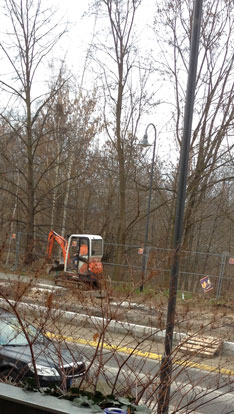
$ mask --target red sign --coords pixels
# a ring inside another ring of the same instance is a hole
[[[229,264],[233,265],[234,263],[234,258],[229,258]]]

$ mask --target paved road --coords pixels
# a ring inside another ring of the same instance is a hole
[[[191,368],[183,368],[176,366],[173,371],[173,383],[171,389],[171,405],[176,413],[221,414],[225,414],[234,413],[234,382],[234,377],[230,377],[213,373],[209,373]],[[113,355],[110,351],[104,349],[96,355],[95,362],[91,370],[92,374],[95,378],[97,372],[101,371],[101,383],[105,384],[105,391],[110,392],[117,375],[120,372],[118,379],[117,388],[128,386],[132,394],[137,396],[141,393],[144,386],[148,383],[148,388],[142,396],[142,400],[150,402],[152,408],[156,406],[157,402],[158,370],[159,372],[160,362],[132,355],[131,356],[118,352]],[[77,345],[83,354],[84,353],[89,360],[91,360],[96,350],[91,346]]]
[[[211,372],[214,367],[210,361],[210,370],[195,369],[190,367],[186,368],[174,364],[173,369],[173,382],[171,390],[171,404],[175,412],[180,413],[219,414],[225,414],[234,413],[234,387],[232,383],[234,378],[218,372]],[[160,363],[159,357],[153,359],[147,356],[131,355],[131,351],[125,352],[110,350],[110,346],[115,340],[118,344],[120,340],[118,335],[113,334],[109,338],[110,344],[97,354],[95,358],[95,363],[90,371],[95,377],[100,368],[101,372],[101,382],[105,387],[113,385],[119,371],[119,367],[123,366],[118,376],[117,387],[128,385],[132,393],[138,396],[147,382],[153,384],[148,387],[148,391],[144,392],[143,399],[151,402],[151,407],[155,406],[156,402],[158,379],[158,374]],[[76,327],[79,331],[79,340],[81,340],[83,334],[83,344],[77,342],[71,346],[78,346],[90,361],[96,351],[96,345],[92,346],[87,344],[87,338],[91,340],[94,332],[89,327],[86,331]],[[133,338],[129,339],[126,335],[125,341],[129,341],[127,347],[134,346]],[[7,279],[12,278],[17,279],[17,276],[7,275],[0,275],[1,278]],[[230,360],[229,367],[234,369],[234,361]],[[223,361],[220,360],[216,365],[222,367]],[[53,281],[43,281],[47,284],[53,285]],[[23,280],[27,281],[29,277],[23,277]],[[72,334],[77,335],[73,327]],[[22,275],[20,279],[22,282]]]

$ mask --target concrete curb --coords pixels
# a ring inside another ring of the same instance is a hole
[[[93,413],[92,409],[88,408],[74,406],[71,401],[63,399],[33,391],[27,391],[19,387],[14,386],[4,383],[0,383],[0,395],[1,413],[7,413],[16,414],[25,412],[33,414],[91,414]]]
[[[133,337],[150,340],[157,342],[164,342],[165,334],[165,330],[161,330],[154,328],[136,324],[114,320],[109,321],[106,319],[101,317],[91,316],[84,314],[78,314],[74,312],[50,309],[46,307],[38,305],[21,302],[17,304],[17,308],[23,311],[28,310],[36,312],[42,315],[48,315],[49,311],[53,319],[59,319],[63,322],[74,324],[82,324],[86,327],[89,326],[99,328],[100,330],[108,323],[107,331],[111,332],[125,334],[131,333]],[[223,355],[234,355],[234,343],[225,341],[223,345]],[[174,343],[177,344],[188,336],[184,333],[178,333],[174,332]],[[2,299],[0,299],[0,306],[6,309],[10,309],[10,305]],[[9,300],[9,301],[13,306],[17,302]]]

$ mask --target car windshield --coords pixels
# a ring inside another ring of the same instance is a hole
[[[10,319],[1,320],[0,323],[0,345],[4,346],[8,345],[9,346],[19,346],[28,345],[28,342],[20,324],[16,318],[8,318]],[[36,340],[41,342],[45,340],[44,336],[38,333],[36,329],[36,328],[31,325],[24,325],[24,328],[29,336],[30,340],[32,340],[36,337]]]

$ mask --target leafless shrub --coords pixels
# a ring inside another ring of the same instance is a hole
[[[55,363],[60,360],[62,375],[61,389],[66,390],[67,384],[66,380],[67,370],[62,356],[65,349],[71,361],[76,361],[82,353],[86,361],[86,374],[73,382],[77,388],[94,392],[99,390],[107,394],[130,396],[138,404],[143,402],[156,411],[158,389],[160,382],[160,364],[163,351],[163,330],[165,326],[166,302],[162,295],[150,300],[150,306],[136,302],[136,285],[119,295],[109,283],[104,284],[104,290],[100,291],[81,290],[76,287],[40,287],[38,276],[22,281],[19,277],[14,280],[12,276],[1,282],[0,289],[1,307],[7,308],[15,315],[30,348],[32,362],[35,372],[35,383],[39,387],[39,380],[37,374],[37,356],[34,351],[34,344],[41,333],[45,334],[52,340],[50,352]],[[230,314],[203,304],[202,310],[193,303],[178,303],[176,325],[175,345],[171,358],[173,366],[172,377],[168,379],[171,384],[171,404],[175,412],[185,413],[221,397],[225,386],[232,390],[233,372],[229,369],[228,360],[222,353],[220,347],[217,351],[220,355],[215,355],[208,361],[206,353],[208,348],[207,343],[189,353],[182,353],[182,347],[186,347],[191,339],[202,336],[214,337],[214,342],[217,337],[231,338],[232,333],[224,328],[227,318],[230,324]],[[36,327],[34,336],[29,335],[28,330],[29,323]],[[138,325],[142,326],[148,324],[148,327],[140,331]],[[156,280],[156,276],[151,274],[150,278]],[[46,353],[46,349],[42,349],[41,353]]]

